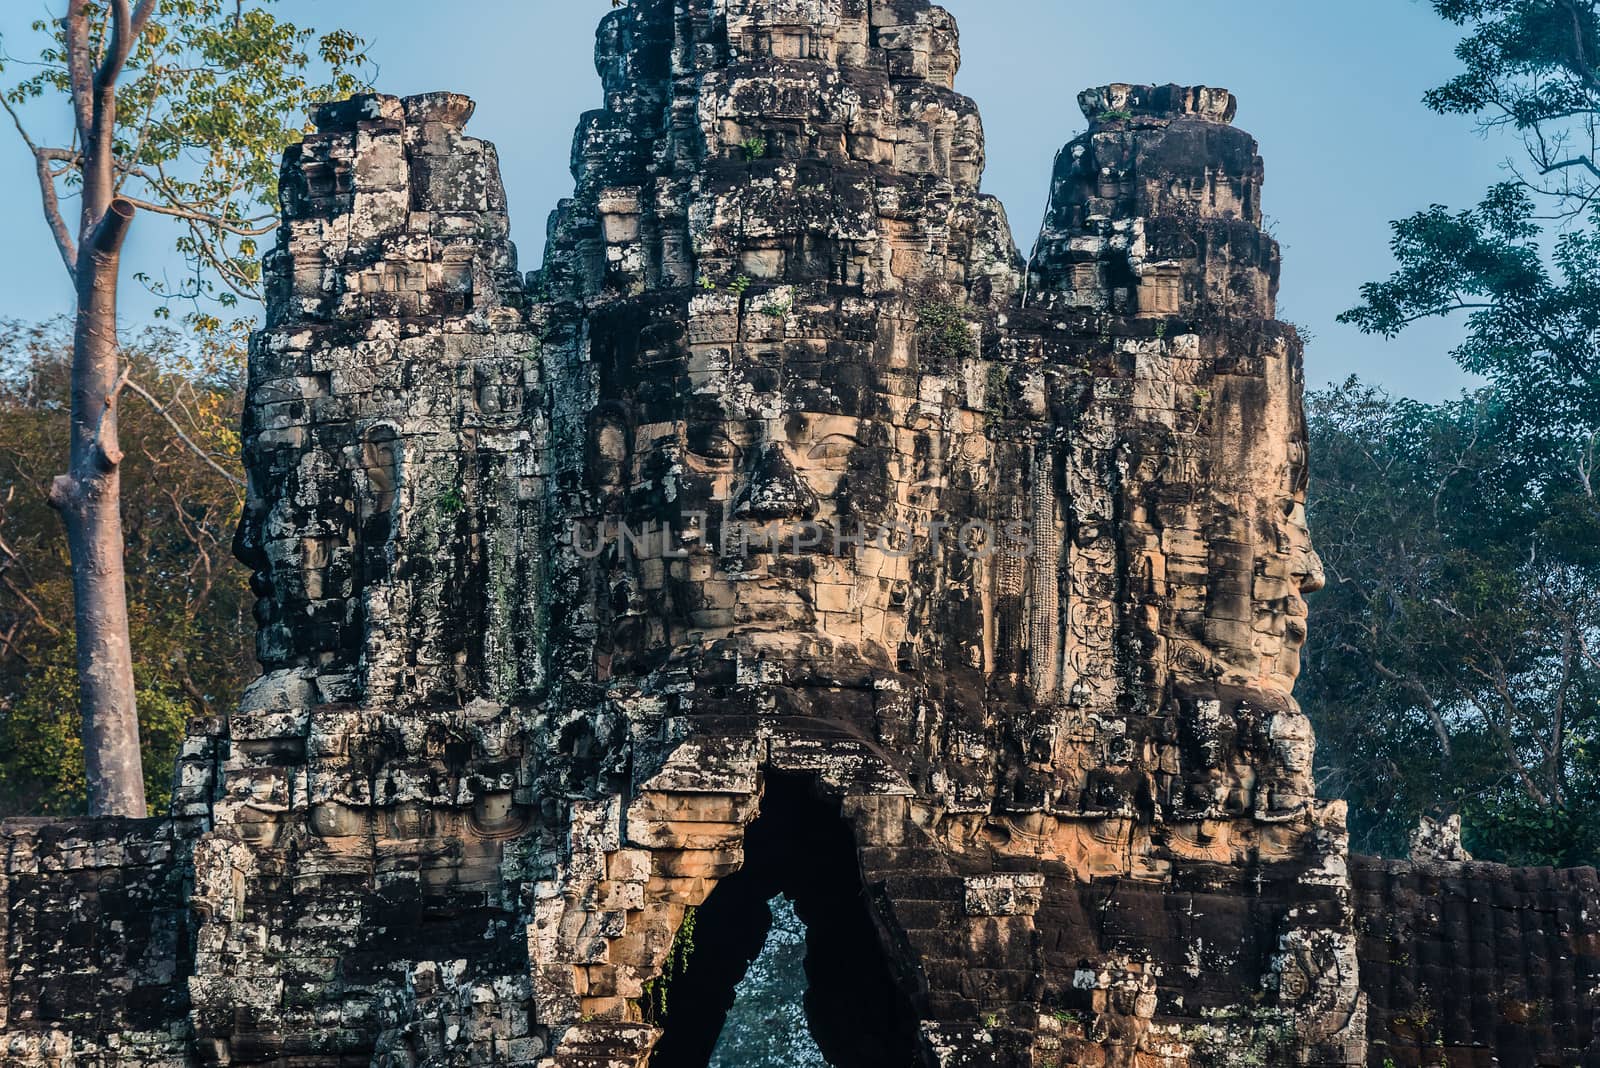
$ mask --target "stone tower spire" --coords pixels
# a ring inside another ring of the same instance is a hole
[[[553,215],[545,275],[551,296],[589,296],[735,280],[837,283],[872,293],[900,290],[932,280],[963,286],[1009,271],[1013,254],[998,203],[977,193],[985,158],[981,125],[974,102],[952,90],[960,56],[955,25],[947,11],[919,0],[870,4],[863,0],[645,0],[609,13],[598,32],[597,63],[605,88],[606,107],[583,116],[574,146],[575,196]]]
[[[466,134],[466,98],[366,96],[326,107],[284,162],[284,225],[266,264],[269,316],[252,347],[244,447],[251,488],[238,546],[259,597],[261,675],[231,718],[197,722],[183,751],[171,820],[5,824],[3,1064],[503,1066],[507,1068],[703,1068],[781,893],[806,927],[807,1025],[833,1068],[1191,1068],[1227,1062],[1343,1068],[1433,1056],[1577,1065],[1600,1010],[1600,884],[1592,873],[1514,872],[1452,859],[1382,864],[1348,857],[1343,806],[1314,796],[1310,727],[1293,699],[1309,593],[1323,581],[1306,529],[1301,340],[1273,309],[1280,251],[1261,226],[1262,164],[1224,89],[1113,84],[1082,94],[1089,129],[1059,154],[1043,233],[1024,265],[997,202],[982,194],[983,132],[973,103],[953,90],[960,57],[954,20],[926,0],[635,0],[605,16],[596,41],[604,107],[583,116],[573,146],[574,193],[553,212],[544,266],[520,279],[493,147]]]

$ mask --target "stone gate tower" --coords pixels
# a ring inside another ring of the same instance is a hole
[[[519,275],[493,147],[466,134],[466,98],[368,96],[329,106],[283,166],[284,225],[267,263],[269,318],[252,349],[246,434],[249,500],[237,547],[259,597],[261,677],[227,723],[199,723],[185,751],[173,819],[133,824],[8,825],[8,1063],[670,1068],[705,1065],[740,975],[765,936],[768,898],[786,893],[808,927],[808,1019],[821,1050],[837,1068],[1417,1064],[1434,1045],[1577,1062],[1592,1040],[1600,923],[1594,874],[1350,862],[1342,804],[1314,797],[1311,730],[1291,695],[1320,566],[1307,538],[1300,340],[1274,313],[1279,248],[1261,228],[1262,163],[1223,89],[1110,85],[1079,97],[1090,128],[1058,155],[1043,234],[1023,261],[999,204],[979,191],[985,148],[976,106],[953,89],[960,55],[953,19],[924,0],[636,0],[603,19],[596,53],[606,99],[577,129],[573,194],[552,214],[544,267]],[[1546,1023],[1509,1034],[1490,1008],[1439,1015],[1439,1034],[1396,1027],[1457,974],[1471,979],[1467,1005],[1548,987]],[[1517,933],[1517,948],[1468,967],[1443,952],[1459,931],[1426,923],[1428,879],[1443,899],[1495,892],[1498,912],[1459,928]],[[62,908],[87,918],[63,961],[119,953],[109,989],[57,996],[48,916]]]

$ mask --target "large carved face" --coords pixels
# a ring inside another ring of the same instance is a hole
[[[741,650],[782,653],[830,649],[872,663],[895,664],[933,590],[935,562],[958,543],[962,522],[942,513],[950,481],[982,477],[963,464],[963,445],[978,428],[973,413],[960,411],[952,383],[916,364],[914,330],[876,305],[853,308],[832,300],[795,311],[788,296],[750,299],[728,342],[716,338],[718,316],[729,316],[732,303],[718,294],[693,301],[686,334],[656,341],[645,332],[630,381],[619,374],[591,422],[591,475],[607,516],[620,522],[607,547],[614,652],[624,663],[636,649],[650,657],[728,640]]]

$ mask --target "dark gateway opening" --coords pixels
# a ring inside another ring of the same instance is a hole
[[[773,921],[771,899],[788,897],[805,928],[805,1017],[818,1047],[833,1068],[913,1068],[923,1063],[918,1052],[916,1019],[909,1000],[894,980],[860,875],[853,838],[836,805],[822,800],[804,777],[768,776],[760,814],[747,831],[744,868],[718,885],[696,916],[694,944],[685,969],[671,981],[663,1034],[651,1061],[651,1068],[707,1068],[735,999],[735,988],[767,941]]]

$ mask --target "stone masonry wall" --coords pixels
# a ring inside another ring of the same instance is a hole
[[[197,723],[183,754],[172,821],[7,825],[4,1064],[698,1068],[723,1021],[742,951],[763,937],[766,898],[785,893],[807,926],[808,1024],[832,1065],[1025,1068],[1414,1064],[1428,1055],[1410,987],[1508,983],[1497,1008],[1438,1015],[1458,1050],[1578,1065],[1593,1039],[1591,873],[1448,876],[1349,859],[1343,805],[1314,796],[1311,728],[1293,699],[1309,593],[1323,580],[1305,525],[1306,452],[1300,338],[1274,315],[1280,251],[1260,225],[1264,165],[1224,89],[1117,84],[1081,94],[1088,129],[1060,152],[1038,246],[1019,256],[1003,208],[980,190],[985,151],[977,106],[954,89],[961,58],[955,20],[926,0],[633,0],[603,17],[595,46],[604,106],[581,117],[573,149],[574,193],[553,211],[543,268],[520,277],[493,146],[465,134],[472,102],[453,94],[360,97],[318,109],[315,129],[283,162],[283,226],[267,259],[268,319],[252,344],[245,434],[249,495],[236,547],[258,597],[260,676],[228,721]],[[1494,924],[1429,926],[1430,910],[1485,886],[1508,900]],[[1495,930],[1493,962],[1451,954]]]
[[[4,968],[0,975],[0,1061],[8,1065],[146,1066],[172,1068],[188,1064],[187,980],[193,957],[187,898],[189,842],[179,825],[167,820],[12,820],[0,825],[0,841],[4,841]]]
[[[1486,863],[1398,862],[1355,857],[1352,872],[1358,903],[1362,983],[1370,1002],[1369,1034],[1371,1063],[1408,1067],[1434,1064],[1483,1068],[1497,1064],[1600,1064],[1600,962],[1600,880],[1594,870],[1513,869]]]

